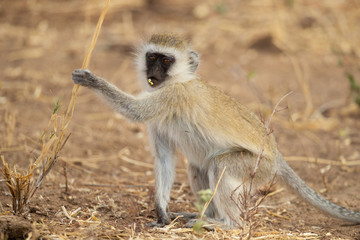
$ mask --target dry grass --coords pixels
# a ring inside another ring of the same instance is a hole
[[[42,146],[41,153],[34,162],[29,164],[28,170],[26,172],[17,170],[16,167],[10,168],[6,162],[4,156],[1,156],[3,167],[2,172],[8,188],[13,199],[12,206],[14,213],[22,213],[27,204],[57,161],[60,153],[70,136],[68,132],[68,128],[72,118],[74,111],[79,85],[74,85],[72,92],[72,96],[65,115],[58,115],[59,102],[56,103],[53,113],[45,130],[41,138],[42,142]],[[89,49],[84,59],[82,67],[83,69],[87,68],[101,28],[102,23],[106,14],[110,1],[111,0],[107,0],[106,5],[101,14]],[[12,137],[15,125],[14,116],[10,116],[6,113],[5,118],[7,142],[9,147],[12,142]]]
[[[13,114],[11,114],[7,111],[6,110],[4,118],[5,128],[5,137],[7,145],[7,147],[11,147],[13,143],[14,132],[15,128],[16,120],[16,116],[13,112]]]
[[[249,174],[248,181],[244,178],[243,182],[232,191],[231,196],[232,201],[233,201],[240,213],[237,219],[232,220],[237,223],[238,227],[242,230],[241,237],[242,238],[250,239],[253,235],[253,232],[259,224],[259,222],[255,220],[255,218],[259,210],[260,205],[262,204],[271,191],[271,189],[275,184],[275,180],[276,174],[263,190],[266,194],[259,197],[258,194],[258,190],[254,185],[255,178],[260,164],[263,158],[263,154],[265,142],[268,137],[272,132],[270,125],[272,119],[274,115],[278,110],[277,109],[279,105],[285,98],[289,96],[292,92],[290,92],[283,96],[276,104],[268,120],[265,125],[264,133],[261,145],[259,149],[259,153],[255,162],[254,169]]]
[[[12,169],[5,161],[4,156],[1,156],[3,167],[2,172],[8,188],[13,199],[13,203],[12,208],[15,213],[21,213],[31,198],[39,187],[46,176],[57,161],[59,153],[64,146],[70,134],[66,135],[66,126],[64,124],[64,120],[60,122],[62,128],[58,131],[58,124],[59,118],[56,112],[57,108],[56,106],[47,127],[44,131],[42,139],[42,148],[40,156],[33,162],[29,164],[27,171],[18,171],[15,166]],[[52,127],[50,132],[51,125]]]

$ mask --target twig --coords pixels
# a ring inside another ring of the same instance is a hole
[[[266,210],[267,213],[276,217],[284,219],[289,220],[289,218],[278,214],[270,211]]]
[[[234,203],[240,213],[240,221],[239,221],[233,217],[233,213],[227,213],[231,219],[233,221],[238,224],[242,231],[242,237],[245,238],[250,239],[252,234],[253,228],[257,226],[257,223],[253,221],[253,218],[257,212],[260,205],[270,195],[268,194],[259,198],[255,203],[253,203],[257,194],[256,192],[253,192],[253,187],[254,181],[260,162],[263,157],[264,148],[266,139],[271,132],[270,130],[270,124],[273,117],[276,112],[279,105],[284,99],[293,92],[289,92],[280,99],[275,106],[268,120],[265,125],[264,133],[262,141],[253,171],[249,173],[250,177],[250,180],[243,179],[242,183],[233,190],[230,196],[230,198]],[[276,173],[274,175],[269,184],[268,189],[272,187],[275,182]],[[242,187],[242,192],[241,190],[236,199],[234,197],[235,193]],[[248,185],[245,181],[249,181]]]
[[[65,193],[68,193],[68,185],[67,170],[67,164],[64,160],[63,165],[63,170],[65,181]]]
[[[120,185],[106,184],[99,184],[93,183],[95,184],[81,184],[81,186],[94,187],[105,187],[114,188],[118,188],[119,186]]]
[[[132,159],[129,158],[123,155],[120,155],[119,153],[119,158],[124,161],[130,163],[134,165],[143,167],[152,169],[155,167],[151,164],[140,161]]]
[[[360,166],[360,160],[355,160],[349,161],[343,162],[345,161],[337,161],[328,159],[312,157],[300,156],[289,156],[285,157],[286,161],[300,161],[312,163],[322,164],[326,164],[336,166]]]
[[[253,172],[250,174],[253,175],[255,174],[257,170],[261,159],[262,159],[263,155],[264,147],[266,138],[269,133],[269,128],[272,118],[275,113],[278,106],[286,97],[293,93],[292,91],[285,95],[278,101],[273,110],[265,126],[265,129],[263,137],[261,147],[260,145],[260,149],[256,162]]]
[[[75,219],[71,216],[70,215],[66,209],[65,206],[61,206],[62,209],[65,215],[69,220],[73,221]]]
[[[267,194],[266,197],[274,196],[275,195],[285,190],[283,189],[285,188],[279,188],[281,189],[277,189],[277,190]]]

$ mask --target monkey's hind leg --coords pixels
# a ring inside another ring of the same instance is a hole
[[[201,190],[208,189],[210,188],[209,183],[208,172],[199,168],[193,164],[189,163],[187,167],[187,170],[191,188],[195,196],[198,198],[198,194],[197,193]],[[178,217],[185,221],[185,227],[192,228],[199,218],[200,214],[198,213],[181,212],[179,213],[172,212],[168,212],[168,217],[172,220]],[[217,212],[213,203],[211,203],[206,210],[205,215],[203,217],[206,222],[213,223],[208,227],[209,231],[213,225],[214,218],[218,216]]]
[[[210,188],[209,181],[208,172],[199,168],[193,164],[189,163],[187,167],[188,176],[191,188],[193,193],[197,198],[198,199],[199,198],[198,193],[201,190],[209,189]],[[217,218],[218,214],[215,207],[212,201],[206,210],[205,215],[210,218]]]
[[[210,165],[208,173],[209,179],[209,184],[211,189],[214,190],[219,180],[221,173],[226,165],[226,169],[222,178],[219,183],[217,191],[213,198],[213,202],[219,214],[219,218],[227,225],[232,226],[237,226],[242,225],[241,222],[242,214],[244,211],[243,199],[248,198],[250,194],[253,196],[260,185],[270,181],[271,176],[264,175],[262,171],[265,171],[261,167],[267,167],[267,163],[265,166],[260,165],[258,173],[253,180],[252,187],[250,189],[250,173],[253,171],[256,160],[256,156],[251,153],[243,151],[245,152],[233,152],[220,155],[212,159]]]
[[[190,183],[190,185],[194,195],[198,198],[198,194],[197,193],[201,190],[210,188],[209,187],[209,180],[207,175],[207,171],[204,171],[195,166],[190,163],[189,163],[187,167],[188,176]],[[180,217],[186,220],[186,227],[190,227],[191,228],[195,224],[199,217],[199,213],[193,213],[183,212],[179,213],[169,212],[168,215],[169,216],[171,220],[173,220],[177,217]],[[207,209],[205,215],[213,218],[215,215],[215,209],[213,203],[211,203]]]

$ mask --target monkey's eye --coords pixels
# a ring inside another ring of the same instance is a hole
[[[148,60],[153,61],[151,62],[156,61],[157,57],[153,55],[149,55],[148,58]]]
[[[167,65],[171,64],[172,63],[172,59],[168,58],[163,58],[163,63]]]

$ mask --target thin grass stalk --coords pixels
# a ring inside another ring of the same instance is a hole
[[[86,69],[88,66],[91,58],[92,52],[95,47],[101,28],[104,19],[108,9],[111,0],[107,0],[106,4],[99,18],[95,32],[92,39],[91,44],[87,53],[83,61],[82,68],[82,69]],[[79,89],[80,85],[76,84],[75,83],[72,92],[72,96],[65,117],[65,122],[66,122],[65,126],[67,127],[67,126],[70,121],[74,111],[77,94]],[[71,115],[69,117],[69,115],[71,111]]]
[[[200,215],[199,219],[203,219],[202,218],[206,210],[210,204],[217,191],[219,184],[222,179],[224,173],[226,169],[226,165],[223,169],[221,174],[218,180],[212,195],[210,199],[206,202],[202,211]]]
[[[13,200],[13,209],[15,213],[21,212],[23,208],[29,201],[40,186],[46,176],[50,171],[57,161],[60,152],[71,135],[67,133],[67,129],[71,121],[74,112],[77,93],[79,89],[79,85],[75,84],[72,91],[72,96],[66,112],[62,118],[58,117],[57,112],[59,106],[56,102],[55,108],[47,126],[44,131],[41,137],[42,143],[42,149],[39,157],[35,161],[34,163],[30,163],[26,174],[17,171],[15,166],[12,170],[5,161],[4,156],[1,156],[3,167],[2,171]],[[101,14],[89,49],[84,59],[82,67],[83,69],[87,68],[101,28],[105,16],[109,6],[110,0],[107,0],[106,4]],[[34,178],[34,172],[37,168],[41,168],[36,180]],[[49,135],[48,140],[45,142],[45,135]],[[50,133],[49,131],[52,125],[52,130]]]

